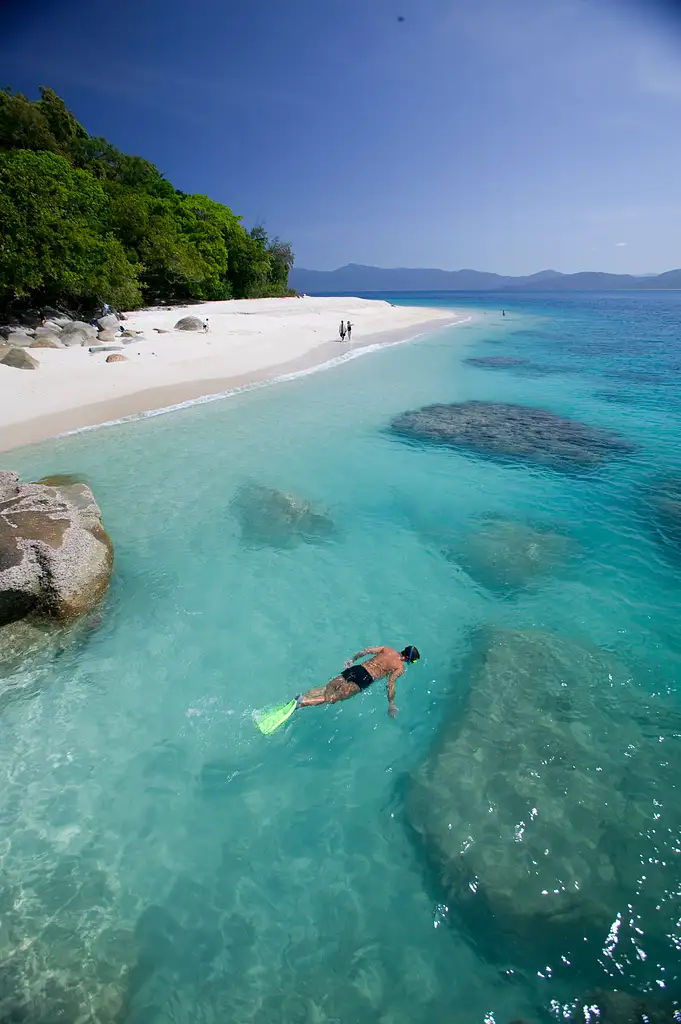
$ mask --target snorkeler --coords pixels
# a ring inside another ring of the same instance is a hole
[[[343,672],[324,686],[315,688],[296,698],[296,708],[314,706],[327,703],[331,704],[348,699],[364,690],[374,682],[387,677],[388,714],[393,718],[397,711],[394,701],[396,680],[404,673],[406,664],[413,664],[420,659],[419,651],[413,645],[409,645],[399,652],[388,646],[369,647],[359,652],[345,663]],[[369,660],[357,665],[353,663],[369,655],[374,655]]]

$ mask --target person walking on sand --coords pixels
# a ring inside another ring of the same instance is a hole
[[[206,316],[203,321],[202,327],[204,335],[205,334],[207,334],[209,329],[209,320]]]
[[[395,704],[395,683],[405,670],[405,665],[415,664],[420,658],[420,653],[414,645],[409,645],[400,652],[388,646],[369,647],[357,653],[350,659],[345,662],[342,673],[323,686],[312,689],[296,698],[296,709],[324,704],[331,704],[348,699],[370,686],[374,682],[387,677],[388,714],[394,718],[398,710]],[[372,654],[372,658],[357,666],[353,663]]]
[[[351,342],[351,336],[353,325],[348,319],[347,324],[347,329],[346,327],[348,343],[349,342]]]
[[[339,329],[339,333],[341,342],[345,342],[345,325],[343,320],[340,321]]]

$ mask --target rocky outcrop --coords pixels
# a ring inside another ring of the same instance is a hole
[[[31,614],[63,622],[78,618],[94,607],[108,586],[113,562],[113,546],[101,523],[101,512],[90,489],[83,483],[65,484],[58,487],[32,483],[21,484],[14,473],[3,471],[0,475],[0,627]]]
[[[460,566],[475,580],[483,586],[501,593],[527,586],[556,571],[574,551],[576,544],[572,538],[548,527],[529,525],[499,518],[489,518],[455,545],[448,546],[444,551],[446,557]]]
[[[10,346],[4,346],[0,351],[0,364],[13,368],[33,370],[38,368],[39,362],[34,358],[23,348],[18,348]]]
[[[306,500],[285,492],[255,483],[249,483],[240,488],[232,502],[232,509],[240,523],[242,540],[248,544],[281,548],[291,547],[302,542],[313,543],[326,541],[335,535],[335,525],[326,511],[316,509]]]
[[[494,954],[541,970],[549,963],[556,976],[565,955],[573,973],[598,971],[597,963],[612,937],[619,942],[616,957],[631,981],[647,956],[655,963],[676,962],[672,940],[679,911],[665,895],[679,889],[681,870],[674,848],[681,825],[681,812],[676,789],[681,770],[678,710],[660,694],[650,698],[633,684],[628,670],[605,652],[540,632],[490,631],[480,634],[461,678],[471,685],[464,707],[445,724],[429,756],[413,777],[407,795],[408,819],[425,847],[449,906],[483,944],[493,935]]]
[[[174,329],[184,331],[197,331],[202,330],[203,322],[200,318],[193,316],[187,316],[176,322]]]
[[[440,444],[499,459],[528,462],[563,471],[592,469],[614,457],[634,451],[636,447],[626,439],[610,431],[558,416],[547,410],[519,405],[478,401],[433,405],[401,414],[392,421],[392,431],[411,442]]]

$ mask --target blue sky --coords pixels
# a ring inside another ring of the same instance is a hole
[[[179,189],[205,193],[292,242],[299,266],[326,269],[350,262],[528,273],[549,267],[566,272],[587,269],[642,273],[681,267],[681,23],[650,0],[452,0],[122,0],[46,0],[3,18],[0,55],[3,81],[35,97],[40,83],[59,91],[88,130],[153,161]]]

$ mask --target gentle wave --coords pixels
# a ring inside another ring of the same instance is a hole
[[[60,438],[166,414],[194,406],[221,400],[274,385],[294,380],[336,367],[352,360],[381,350],[407,344],[453,326],[458,326],[472,321],[473,317],[469,316],[394,342],[379,342],[345,353],[325,362],[310,367],[242,385],[156,409],[149,410],[63,432],[54,436]]]

